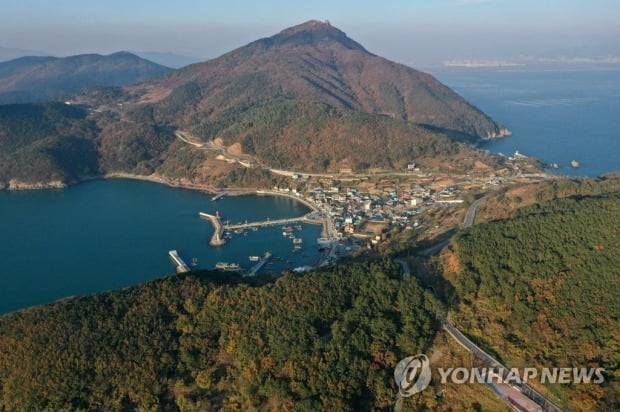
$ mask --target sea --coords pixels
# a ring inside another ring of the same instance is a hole
[[[260,271],[278,273],[285,269],[316,264],[321,255],[317,243],[322,226],[305,224],[295,230],[295,236],[303,239],[302,247],[296,251],[290,238],[283,236],[281,226],[266,227],[234,235],[225,246],[214,248],[208,244],[213,231],[210,222],[199,217],[198,212],[219,213],[223,219],[234,223],[301,216],[309,212],[308,207],[293,199],[258,195],[224,197],[214,202],[211,195],[201,192],[170,187],[150,182],[117,179],[88,182],[64,189],[6,192],[0,191],[0,314],[38,304],[48,303],[68,296],[83,295],[126,287],[174,273],[175,267],[168,255],[168,250],[176,250],[188,265],[195,257],[199,268],[212,270],[217,262],[237,263],[247,270],[252,266],[248,256],[263,256],[268,250],[275,257]]]
[[[556,174],[571,176],[597,176],[620,170],[620,66],[587,70],[561,70],[491,69],[434,70],[432,74],[484,112],[491,116],[495,121],[508,127],[513,133],[512,137],[491,141],[483,145],[483,149],[509,156],[518,150],[522,154],[538,158],[547,164],[557,163],[560,169],[548,170]],[[573,168],[570,164],[574,160],[580,163],[580,168]]]

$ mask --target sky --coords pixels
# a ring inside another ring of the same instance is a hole
[[[215,57],[258,38],[272,35],[287,27],[312,19],[328,20],[372,52],[406,64],[422,66],[439,64],[443,61],[457,59],[510,59],[520,56],[585,56],[620,55],[620,0],[394,0],[388,1],[366,0],[318,0],[301,2],[277,0],[246,1],[236,0],[219,1],[201,0],[2,0],[0,16],[0,46],[38,51],[59,56],[90,52],[109,53],[121,50],[170,52],[207,59]]]

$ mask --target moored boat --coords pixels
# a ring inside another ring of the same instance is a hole
[[[235,263],[217,262],[215,266],[215,269],[223,271],[232,271],[236,272],[241,271],[241,268],[239,264]]]

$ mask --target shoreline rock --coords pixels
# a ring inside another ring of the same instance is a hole
[[[26,182],[15,179],[11,179],[8,183],[0,183],[0,190],[29,190],[52,189],[57,189],[66,188],[68,185],[64,182],[59,180],[55,180],[48,182]]]

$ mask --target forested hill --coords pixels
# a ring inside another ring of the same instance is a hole
[[[0,410],[248,410],[257,409],[310,411],[392,409],[396,396],[392,369],[402,357],[422,352],[435,334],[434,315],[439,306],[431,295],[422,290],[415,279],[400,279],[400,268],[391,262],[378,262],[333,267],[304,276],[285,275],[273,284],[250,286],[229,274],[199,273],[175,276],[126,290],[64,301],[0,317]]]
[[[127,52],[120,52],[105,56],[94,54],[88,54],[65,57],[39,57],[31,56],[0,63],[0,104],[36,102],[41,102],[69,96],[79,92],[89,87],[100,86],[122,86],[131,84],[170,72],[169,68],[154,63]]]
[[[511,367],[604,367],[607,372],[605,385],[558,385],[549,389],[555,397],[570,410],[620,410],[620,353],[618,345],[620,338],[620,192],[565,198],[519,209],[514,218],[474,226],[457,236],[452,246],[453,252],[445,256],[446,272],[455,285],[460,302],[456,308],[458,325],[484,345],[500,355]],[[604,191],[605,181],[592,185],[580,185],[584,191]],[[617,180],[610,179],[609,185],[616,185]]]

